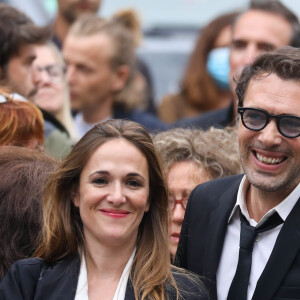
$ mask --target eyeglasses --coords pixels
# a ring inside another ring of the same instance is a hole
[[[242,123],[247,129],[255,131],[259,131],[263,129],[269,124],[270,118],[274,118],[276,121],[278,131],[285,137],[290,138],[295,138],[300,136],[300,118],[296,116],[290,115],[276,115],[270,114],[266,111],[261,109],[255,108],[239,107],[238,112],[241,116]]]
[[[169,206],[168,204],[169,211],[173,211],[175,208],[177,204],[181,204],[182,207],[185,211],[186,209],[186,208],[188,200],[188,196],[185,197],[181,199],[176,200],[174,196],[169,196]]]
[[[40,73],[45,71],[49,77],[52,83],[60,83],[62,80],[64,76],[65,72],[65,68],[63,68],[57,65],[48,65],[44,67],[36,66],[36,70]]]

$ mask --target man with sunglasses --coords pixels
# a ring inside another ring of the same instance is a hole
[[[284,47],[278,50],[261,55],[250,65],[245,67],[237,83],[236,92],[238,99],[238,133],[240,156],[245,175],[232,176],[199,185],[191,194],[187,206],[177,253],[177,262],[180,266],[193,271],[205,277],[207,285],[213,298],[235,300],[300,299],[300,200],[300,125],[300,48]]]

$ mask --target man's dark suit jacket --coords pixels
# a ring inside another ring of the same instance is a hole
[[[35,258],[20,260],[14,264],[0,284],[0,300],[74,300],[77,287],[80,265],[80,260],[78,255],[67,258],[50,265],[45,264],[41,259]],[[177,300],[209,300],[207,294],[198,281],[190,279],[185,273],[177,271],[172,273],[181,293],[181,297]],[[133,287],[130,280],[128,280],[125,297],[125,300],[135,300]],[[166,285],[166,293],[170,300],[176,300],[176,293],[174,288]],[[101,299],[101,294],[98,298]]]
[[[227,107],[221,109],[213,110],[200,114],[199,116],[180,119],[172,125],[173,127],[188,128],[196,128],[204,130],[210,129],[208,128],[212,127],[219,128],[223,128],[230,125],[234,125],[234,107],[233,102]]]
[[[183,224],[176,259],[178,265],[205,277],[205,282],[210,291],[212,298],[216,298],[216,273],[220,259],[228,220],[237,199],[237,192],[243,175],[237,175],[214,180],[197,186],[191,194],[189,199]],[[267,264],[262,274],[259,279],[252,300],[258,300],[279,299],[283,300],[292,299],[300,299],[300,201],[298,201],[284,223]]]
[[[137,109],[126,110],[126,108],[120,105],[114,107],[114,115],[113,117],[116,119],[126,119],[139,123],[145,127],[149,132],[154,133],[167,130],[171,128],[170,125],[165,123],[160,120],[155,116],[147,112]]]

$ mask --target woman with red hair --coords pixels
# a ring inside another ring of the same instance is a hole
[[[0,90],[0,145],[7,145],[24,146],[34,148],[38,147],[43,145],[44,141],[44,130],[43,119],[41,111],[33,104],[29,102],[25,101],[14,100],[7,94],[2,90]]]

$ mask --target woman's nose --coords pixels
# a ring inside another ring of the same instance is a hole
[[[180,203],[176,203],[174,208],[172,212],[171,217],[172,221],[178,223],[182,223],[184,218],[185,211],[181,204]]]
[[[121,183],[116,183],[112,185],[108,195],[107,198],[108,201],[114,204],[114,206],[119,206],[126,201],[126,197],[124,194],[123,189]]]

